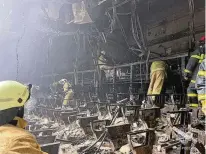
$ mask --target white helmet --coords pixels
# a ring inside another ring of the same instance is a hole
[[[59,82],[59,84],[63,84],[62,85],[66,83],[67,81],[67,79],[61,79]]]
[[[100,52],[102,55],[106,55],[106,52],[104,50]]]

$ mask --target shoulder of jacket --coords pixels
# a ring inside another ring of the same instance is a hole
[[[6,133],[10,133],[14,136],[12,137],[25,136],[30,136],[34,138],[34,136],[29,132],[24,129],[20,128],[10,125],[4,125],[6,126],[1,126],[0,128],[0,132],[1,130],[3,134],[4,132]]]
[[[38,144],[35,138],[32,134],[21,134],[23,135],[15,136],[14,137],[10,139],[10,142],[15,144],[16,141],[18,143],[20,141],[29,141],[30,145],[31,144],[33,143]]]
[[[26,142],[24,143],[28,142],[30,144],[38,144],[34,136],[29,132],[23,129],[10,125],[6,125],[1,127],[0,126],[0,130],[3,135],[3,138],[4,136],[6,140],[7,138],[7,142],[8,141],[6,145],[5,150],[9,150],[10,148],[19,144],[19,143]]]
[[[5,150],[8,154],[11,150],[13,152],[17,152],[17,154],[28,154],[28,152],[29,150],[29,153],[36,154],[48,154],[41,151],[41,150],[40,146],[36,140],[33,136],[34,135],[29,134],[25,134],[25,135],[20,136],[12,138],[11,140],[10,138],[9,144],[7,144],[6,148],[5,146]]]

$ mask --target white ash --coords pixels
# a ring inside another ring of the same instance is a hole
[[[32,97],[27,101],[28,102],[24,105],[26,106],[24,107],[26,112],[30,112],[34,110],[36,106],[37,102],[36,98]]]
[[[57,135],[57,138],[62,139],[68,140],[70,139],[74,139],[74,138],[78,139],[86,137],[86,136],[82,128],[75,122],[72,123],[68,126],[60,131],[58,131],[54,134]]]

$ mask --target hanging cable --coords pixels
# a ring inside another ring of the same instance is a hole
[[[97,96],[98,94],[99,89],[98,91],[98,89],[101,85],[102,84],[101,79],[101,71],[98,64],[98,54],[95,55],[95,53],[93,47],[89,38],[88,36],[87,39],[89,43],[89,47],[91,48],[92,56],[93,61],[95,69],[97,73],[98,80],[96,81],[95,82],[95,86],[97,87],[95,93],[96,91]],[[98,46],[98,39],[97,41],[97,48]],[[98,49],[97,52],[99,51]]]
[[[190,32],[189,39],[189,46],[190,50],[192,47],[192,43],[195,42],[195,37],[194,22],[194,8],[195,10],[194,4],[194,0],[188,0],[190,15],[189,28]]]
[[[130,47],[130,46],[128,42],[128,39],[125,32],[120,20],[119,21],[118,15],[116,18],[118,19],[116,19],[119,25],[123,36],[126,43],[128,47],[129,49]]]
[[[149,71],[149,59],[151,51],[149,50],[148,49],[146,60],[146,74],[145,72],[146,76],[146,81],[150,80],[149,79],[148,77]]]
[[[142,72],[142,63],[140,63],[140,76],[141,88],[143,87]],[[141,56],[140,61],[142,61],[142,57]]]
[[[37,63],[37,60],[35,58],[35,69],[31,71],[33,72],[30,73],[30,77],[31,75],[32,77],[33,73],[34,75],[37,69],[37,65],[36,67]],[[41,39],[38,38],[38,41],[42,42],[45,37],[44,35]],[[32,46],[34,46],[34,43],[38,42],[37,41],[37,40],[33,40],[32,42]],[[29,47],[30,47],[30,46],[29,45]]]
[[[133,37],[138,47],[141,49],[141,45],[140,45],[139,41],[138,41],[135,33],[133,23],[134,25],[133,18],[131,16],[131,26]]]
[[[131,23],[132,33],[136,43],[137,43],[138,47],[144,51],[146,48],[143,34],[142,29],[140,22],[139,17],[136,10],[136,0],[133,0],[132,3],[132,10]],[[141,44],[140,42],[141,40]]]
[[[23,25],[23,31],[21,35],[17,41],[15,50],[16,52],[16,81],[18,81],[19,71],[19,55],[18,51],[20,44],[20,43],[23,38],[25,34],[26,29],[25,20],[25,15],[23,11],[22,15]]]
[[[146,47],[144,38],[141,25],[140,22],[140,20],[138,14],[136,10],[136,0],[132,0],[132,6],[131,13],[132,11],[131,20],[131,26],[133,37],[137,45],[142,53],[141,55],[140,53],[140,58],[141,62],[143,59],[143,56],[146,51]],[[142,65],[140,62],[139,68],[140,66],[140,78],[141,88],[143,88],[143,81],[142,74],[146,74],[146,80],[148,80],[148,79],[147,75],[149,71],[148,70],[148,60],[150,53],[151,52],[147,52],[147,56],[145,60],[146,60],[146,64],[145,69],[143,68],[142,70]],[[142,73],[143,69],[145,72],[146,73]]]
[[[48,67],[52,68],[51,69],[51,73],[52,71],[51,76],[53,84],[55,82],[57,81],[55,79],[56,75],[54,73],[53,68],[53,64],[51,67],[50,63],[51,59],[50,61],[51,56],[50,58],[50,53],[52,48],[53,42],[54,37],[52,35],[50,38],[49,36],[48,43],[48,48],[47,57],[47,61],[46,59]],[[56,93],[56,88],[55,91]]]
[[[49,58],[50,60],[50,55],[51,47],[53,42],[53,38],[51,36],[48,41],[48,46],[47,59],[47,65],[49,65],[49,60],[50,62]]]
[[[76,35],[74,35],[74,37],[77,47],[77,51],[75,60],[74,65],[74,85],[77,85],[78,83],[77,70],[78,72],[77,68],[78,69],[77,67],[78,63],[78,56],[80,49],[80,38],[79,29]]]
[[[112,24],[113,20],[109,12],[107,12],[105,13],[109,20],[110,24],[109,25],[110,33],[114,32],[113,31],[113,27]]]
[[[111,32],[112,32],[116,24],[118,24],[122,33],[123,36],[128,48],[130,48],[126,34],[123,26],[122,25],[121,21],[119,19],[117,14],[116,7],[115,8],[117,1],[116,0],[112,0],[112,2],[113,8],[112,6],[113,14],[113,19],[111,16],[109,12],[107,12],[107,15],[111,21],[112,25],[111,23]]]

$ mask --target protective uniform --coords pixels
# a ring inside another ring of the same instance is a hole
[[[26,122],[23,118],[23,108],[25,103],[26,103],[30,96],[30,88],[22,84],[15,81],[2,81],[4,82],[0,82],[0,142],[0,153],[3,154],[47,154],[43,152],[42,152],[39,145],[36,140],[34,136],[25,130],[24,129],[27,123]]]
[[[39,145],[36,140],[34,136],[25,130],[12,125],[4,125],[0,127],[0,140],[1,138],[0,146],[0,153],[3,154],[47,154],[43,152],[42,152]]]
[[[98,62],[98,64],[100,68],[100,70],[103,70],[107,68],[106,62],[107,63],[106,59],[105,59],[103,54],[102,53],[99,57]]]
[[[161,93],[164,82],[166,75],[166,68],[167,66],[165,62],[163,61],[156,61],[152,63],[151,67],[151,71],[150,78],[151,76],[150,84],[148,89],[148,93],[146,94],[151,95],[157,95]],[[155,96],[153,96],[152,98],[154,101],[155,97]]]
[[[101,71],[102,79],[104,80],[105,78],[112,77],[114,73],[114,71],[111,66],[112,63],[110,59],[110,62],[108,57],[106,57],[106,55],[105,51],[101,51],[101,55],[99,56],[98,63],[99,67]]]
[[[196,87],[195,89],[196,77],[199,69],[199,65],[205,58],[204,47],[205,45],[198,47],[192,54],[189,60],[185,70],[184,69],[185,74],[185,78],[186,80],[190,80],[190,82],[189,86],[187,90],[187,95],[189,100],[190,106],[191,107],[198,107],[198,101]]]
[[[201,64],[199,68],[199,69],[196,80],[196,85],[198,96],[198,100],[201,102],[202,106],[202,110],[206,116],[206,58]]]
[[[63,106],[66,106],[67,105],[69,100],[73,99],[74,93],[72,89],[70,88],[72,87],[70,83],[65,79],[63,79],[58,82],[62,85],[63,85],[63,90],[65,94],[64,101],[63,102]]]

